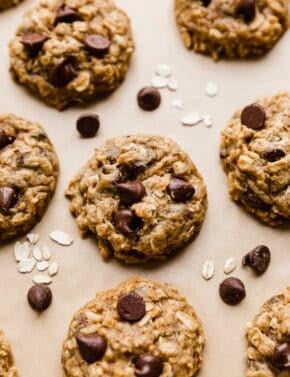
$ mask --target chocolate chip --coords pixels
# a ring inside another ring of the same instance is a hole
[[[77,74],[70,59],[66,59],[61,62],[53,67],[50,72],[49,75],[49,82],[55,87],[59,88],[63,88],[75,78]]]
[[[18,199],[18,193],[16,189],[12,187],[6,186],[2,187],[0,187],[0,212],[2,212],[2,214],[7,215],[9,211],[9,209],[13,207],[16,203]]]
[[[46,310],[50,305],[52,301],[52,294],[51,289],[47,286],[43,284],[39,284],[32,286],[29,290],[27,296],[28,301],[32,309],[38,312],[42,312]]]
[[[94,137],[99,129],[100,125],[100,120],[98,115],[94,114],[85,114],[81,116],[80,116],[77,121],[77,129],[81,135],[81,136],[85,138],[89,138]]]
[[[208,7],[210,5],[211,1],[212,0],[201,0],[201,1],[203,5],[203,6]]]
[[[246,294],[245,287],[243,283],[240,279],[232,277],[226,279],[220,284],[219,293],[220,291],[220,296],[225,303],[229,305],[236,305],[240,303],[246,296]]]
[[[279,345],[275,347],[271,362],[274,367],[280,370],[290,369],[290,342],[286,342],[284,343]]]
[[[120,317],[124,320],[130,322],[135,322],[141,320],[144,316],[146,312],[144,299],[138,294],[134,292],[130,292],[121,296],[118,301],[117,306],[117,310]]]
[[[279,149],[274,149],[271,151],[265,152],[263,155],[263,156],[267,161],[271,162],[275,162],[281,159],[286,156],[286,154],[283,150]]]
[[[160,105],[161,101],[161,97],[160,93],[156,88],[152,87],[144,87],[138,92],[137,97],[137,101],[140,108],[146,111],[152,111],[157,109]]]
[[[134,363],[135,365],[135,376],[138,377],[158,377],[162,374],[163,370],[163,361],[158,358],[154,356],[150,355],[141,355],[136,358],[136,359]]]
[[[241,114],[241,123],[249,128],[256,130],[263,128],[265,122],[266,116],[264,108],[261,105],[257,104],[252,104],[244,108]]]
[[[97,333],[87,335],[79,334],[76,335],[76,339],[81,357],[88,363],[93,363],[102,359],[106,351],[107,347],[107,342],[105,338]]]
[[[245,22],[249,23],[254,20],[254,19],[256,15],[256,9],[255,0],[240,0],[237,5],[236,8],[236,14],[239,16],[243,17]]]
[[[133,164],[131,165],[121,165],[119,166],[120,174],[120,182],[122,182],[130,180],[135,180],[139,174],[143,172],[145,170],[146,166],[142,165]]]
[[[65,4],[63,4],[58,8],[55,21],[55,25],[62,22],[65,23],[72,23],[75,21],[79,20],[79,16],[77,12]]]
[[[7,135],[4,130],[0,130],[0,148],[3,148],[10,144],[11,144],[15,141],[15,137],[10,135]]]
[[[188,200],[194,195],[195,191],[194,187],[189,183],[181,179],[177,178],[172,178],[167,188],[167,191],[170,196],[174,201],[179,202],[184,202]]]
[[[100,35],[96,34],[90,34],[85,37],[84,43],[88,51],[100,58],[104,56],[109,50],[111,43],[109,39]]]
[[[120,183],[116,185],[117,188],[119,193],[120,199],[121,204],[127,205],[131,205],[135,203],[140,202],[145,195],[146,195],[146,191],[144,186],[141,182],[137,181],[133,181],[133,182],[124,183]]]
[[[141,227],[142,226],[142,222],[140,218],[135,215],[131,210],[126,209],[122,209],[122,210],[117,211],[114,217],[115,224],[118,230],[124,235],[128,237],[130,237],[134,236]]]
[[[243,265],[251,267],[257,274],[263,274],[267,269],[270,263],[271,257],[271,253],[268,247],[263,245],[260,245],[255,248],[244,256],[243,261]]]
[[[244,195],[243,194],[243,198],[247,204],[251,207],[265,211],[268,211],[271,206],[261,200],[254,192],[249,189],[248,189]]]
[[[21,37],[21,41],[22,43],[26,48],[30,55],[34,56],[37,55],[42,48],[43,45],[48,38],[48,37],[42,34],[38,33],[31,32],[27,32]]]

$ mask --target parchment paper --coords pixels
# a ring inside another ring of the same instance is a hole
[[[258,61],[213,63],[210,58],[197,55],[184,49],[174,21],[172,0],[119,0],[118,4],[126,10],[131,17],[137,48],[130,71],[124,84],[107,100],[91,105],[87,110],[97,112],[101,118],[101,128],[97,138],[82,140],[78,137],[75,127],[76,117],[85,110],[77,108],[59,112],[46,106],[13,82],[8,72],[8,43],[23,13],[33,2],[25,0],[21,5],[0,15],[0,113],[9,112],[37,121],[43,125],[55,146],[61,162],[61,174],[56,194],[42,222],[33,230],[41,235],[41,243],[50,246],[60,265],[60,270],[52,286],[54,297],[53,304],[48,311],[39,316],[32,311],[26,302],[26,293],[31,284],[32,274],[24,276],[18,273],[13,256],[13,243],[1,247],[0,262],[0,325],[6,333],[13,348],[16,364],[22,377],[57,377],[62,375],[60,362],[62,342],[73,314],[77,309],[93,297],[97,290],[106,289],[133,275],[145,276],[174,284],[196,309],[203,322],[207,336],[207,344],[201,377],[243,377],[245,373],[245,352],[244,329],[247,321],[251,320],[265,300],[278,293],[290,283],[289,272],[289,231],[270,228],[262,225],[229,200],[227,193],[226,178],[219,164],[219,134],[233,112],[260,97],[274,94],[278,90],[289,89],[290,34],[284,36],[270,54]],[[68,203],[63,194],[68,181],[91,155],[94,147],[101,144],[107,138],[136,132],[157,133],[174,138],[190,155],[200,170],[207,184],[209,199],[209,208],[204,226],[198,238],[189,247],[167,263],[151,268],[125,266],[116,261],[104,262],[99,255],[93,240],[80,238],[75,223],[68,210]],[[218,294],[218,285],[224,279],[223,267],[226,257],[236,257],[240,264],[243,255],[258,244],[266,244],[272,249],[272,264],[264,276],[256,278],[250,272],[239,267],[232,275],[242,278],[247,288],[247,299],[237,307],[229,307],[222,303]],[[139,89],[150,82],[155,66],[161,62],[171,65],[180,88],[177,93],[163,92],[163,104],[155,113],[143,113],[136,105],[136,94]],[[211,129],[201,126],[183,128],[179,122],[181,116],[190,110],[213,114],[215,124]],[[48,237],[49,232],[55,229],[66,231],[74,236],[74,244],[67,248],[56,245]],[[200,273],[202,265],[208,256],[216,262],[216,275],[209,283],[203,280]],[[204,89],[209,79],[219,83],[220,93],[215,99],[205,97]],[[174,98],[182,98],[185,103],[185,111],[180,111],[172,108],[169,101]]]

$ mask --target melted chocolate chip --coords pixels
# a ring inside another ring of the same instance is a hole
[[[118,313],[121,318],[126,321],[131,322],[135,322],[141,320],[144,316],[146,312],[145,307],[145,303],[142,297],[138,294],[134,292],[130,292],[121,296],[118,301],[117,308]]]
[[[264,153],[263,156],[267,161],[271,162],[275,162],[285,157],[286,155],[286,153],[281,149],[280,149],[277,148],[270,151]]]
[[[137,176],[144,171],[146,167],[143,165],[139,165],[135,164],[133,165],[121,165],[119,166],[120,174],[120,182],[122,182],[130,180],[136,180]]]
[[[12,187],[6,186],[2,187],[0,187],[0,212],[5,215],[7,215],[9,211],[9,209],[13,207],[17,202],[18,198],[18,193],[16,189]]]
[[[28,292],[27,298],[30,305],[32,309],[38,312],[42,312],[46,310],[50,305],[52,301],[52,294],[51,289],[47,286],[42,284],[38,284],[31,287]]]
[[[254,192],[249,189],[248,189],[246,193],[243,196],[243,198],[247,204],[251,207],[265,211],[268,211],[270,207],[271,206],[261,200]]]
[[[80,19],[78,14],[76,11],[69,7],[65,4],[63,4],[58,8],[55,21],[55,25],[62,22],[65,23],[72,23]]]
[[[126,205],[131,205],[135,203],[140,202],[145,195],[146,195],[146,191],[144,186],[141,182],[137,181],[131,181],[133,182],[124,183],[120,183],[116,185],[120,198],[120,203]]]
[[[84,43],[88,51],[100,58],[104,56],[104,55],[108,53],[111,43],[109,39],[100,35],[96,34],[90,34],[85,37]]]
[[[244,108],[241,114],[241,120],[242,124],[251,129],[256,130],[262,129],[265,123],[266,115],[264,108],[260,105],[255,103]]]
[[[76,339],[81,357],[88,363],[93,363],[102,359],[106,351],[107,347],[107,342],[105,338],[97,333],[93,333],[93,334],[86,335],[78,334],[76,335]]]
[[[249,23],[253,21],[256,15],[256,3],[255,5],[256,0],[240,0],[237,5],[236,10],[236,14],[239,16],[243,17],[244,21],[247,23]]]
[[[39,33],[27,32],[22,36],[21,41],[29,53],[30,55],[34,56],[38,54],[42,48],[43,45],[48,38],[48,37],[44,35]]]
[[[142,222],[140,218],[135,215],[131,210],[126,209],[122,209],[122,210],[117,211],[114,217],[114,221],[117,228],[120,232],[121,233],[127,237],[131,237],[135,235],[141,227],[142,226]]]
[[[225,303],[229,305],[236,305],[240,303],[246,296],[245,286],[241,280],[233,277],[232,277],[225,279],[220,285],[220,290],[219,288],[220,296]]]
[[[1,130],[0,128],[0,149],[5,147],[10,144],[11,144],[15,141],[15,137],[10,135],[7,135],[4,130]]]
[[[290,370],[290,342],[286,342],[284,343],[279,345],[275,347],[271,362],[274,367],[280,370]]]
[[[167,188],[167,191],[170,196],[174,201],[179,202],[184,202],[188,200],[194,195],[195,191],[194,187],[189,183],[181,179],[177,178],[172,178]]]
[[[61,62],[53,67],[50,72],[48,78],[50,83],[55,87],[59,88],[63,88],[73,80],[76,76],[76,72],[72,63],[72,59],[66,59]]]
[[[212,0],[201,0],[201,1],[203,5],[203,6],[208,7],[210,5],[211,1]]]
[[[100,125],[100,120],[98,115],[94,114],[85,114],[81,116],[80,116],[77,121],[77,129],[83,138],[90,138],[95,136],[99,129]]]
[[[140,90],[137,95],[137,101],[140,108],[146,111],[153,111],[157,109],[160,106],[161,102],[161,97],[160,93],[156,88],[152,87],[145,87]]]
[[[251,267],[257,274],[263,274],[267,269],[270,263],[271,257],[271,253],[268,247],[263,245],[260,245],[255,248],[244,256],[243,261],[243,265]]]
[[[141,355],[137,357],[134,363],[135,365],[135,376],[138,377],[158,377],[162,374],[163,370],[163,364],[162,360],[154,356],[150,355],[146,354],[148,355]]]

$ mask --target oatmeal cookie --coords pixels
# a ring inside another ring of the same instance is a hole
[[[288,24],[288,0],[175,0],[175,13],[181,36],[186,47],[200,53],[209,54],[215,61],[221,57],[232,58],[243,58],[259,56],[270,50],[281,36],[287,30]]]
[[[267,224],[273,226],[289,223],[290,215],[290,101],[290,94],[282,92],[272,97],[260,100],[235,113],[222,133],[221,150],[221,159],[223,167],[228,177],[228,185],[231,198],[242,205],[251,213]]]
[[[40,220],[46,209],[55,190],[58,173],[58,161],[53,147],[42,127],[36,123],[28,121],[13,115],[0,116],[0,240],[6,240],[24,234]]]
[[[65,377],[105,376],[116,377],[139,377],[143,376],[162,377],[193,377],[201,366],[205,341],[202,325],[194,310],[173,286],[145,279],[132,278],[120,284],[117,288],[98,293],[94,299],[75,314],[69,328],[68,334],[63,346],[62,361]]]
[[[10,44],[11,71],[18,82],[24,85],[50,105],[62,109],[71,104],[88,102],[115,90],[123,80],[127,72],[134,47],[131,32],[130,22],[125,12],[115,6],[113,0],[60,0],[41,0],[26,13],[22,22]]]
[[[4,335],[2,330],[0,328],[0,376],[3,377],[18,377],[18,374],[16,369],[13,365],[13,358],[10,346],[7,341]]]
[[[247,357],[248,359],[248,365],[246,377],[290,377],[290,286],[282,294],[274,297],[264,304],[260,312],[256,317],[253,322],[248,325],[246,335],[248,343]]]
[[[181,248],[191,241],[200,229],[204,219],[207,206],[207,199],[206,188],[201,176],[187,154],[183,152],[175,142],[164,137],[146,135],[134,135],[114,138],[108,141],[102,146],[96,149],[93,156],[86,165],[71,182],[66,193],[71,201],[70,209],[77,219],[77,225],[83,235],[88,231],[96,234],[99,249],[104,258],[112,254],[128,263],[135,263],[146,262],[151,259],[166,259],[170,253]]]
[[[0,11],[3,10],[10,8],[20,3],[23,0],[0,0]]]

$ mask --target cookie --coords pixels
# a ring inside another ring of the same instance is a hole
[[[290,375],[290,286],[282,294],[274,297],[264,304],[260,312],[256,317],[253,322],[248,325],[246,334],[248,345],[247,354],[248,364],[246,377],[289,377]]]
[[[0,0],[0,11],[3,10],[10,8],[16,5],[22,1],[23,0]]]
[[[41,0],[26,13],[15,36],[10,43],[10,62],[11,72],[18,82],[28,88],[48,104],[60,109],[76,103],[85,103],[96,99],[115,90],[125,78],[134,48],[129,19],[125,12],[115,6],[113,0],[69,0],[65,2],[58,0]]]
[[[175,0],[175,11],[177,22],[183,42],[188,49],[192,49],[197,52],[210,55],[215,61],[222,57],[229,58],[245,58],[259,56],[270,50],[282,35],[288,29],[288,4],[287,0]]]
[[[290,222],[290,137],[289,133],[290,125],[290,95],[286,93],[280,93],[270,98],[262,99],[236,112],[222,133],[221,150],[220,154],[223,167],[228,177],[228,185],[231,198],[245,207],[251,213],[270,226],[275,226]]]
[[[13,358],[10,346],[7,341],[2,330],[0,328],[0,376],[3,377],[18,377],[17,369],[15,368],[13,364],[14,364]]]
[[[58,160],[53,147],[42,127],[36,123],[28,121],[13,115],[0,116],[0,240],[3,241],[24,234],[36,224],[42,217],[55,190],[58,173]]]
[[[95,150],[94,155],[70,183],[66,193],[71,202],[70,210],[77,220],[77,224],[82,234],[89,232],[95,233],[100,252],[105,257],[112,255],[129,263],[135,263],[146,262],[151,259],[166,259],[172,251],[176,251],[189,243],[199,231],[203,222],[207,206],[207,197],[206,188],[201,176],[187,154],[183,152],[177,144],[171,140],[160,136],[138,135],[113,138]]]
[[[105,376],[132,377],[150,376],[157,377],[169,377],[173,376],[184,377],[193,376],[199,369],[202,363],[205,340],[202,325],[194,310],[172,285],[139,278],[132,278],[120,284],[117,288],[98,293],[94,299],[75,314],[69,328],[68,334],[63,344],[62,363],[65,377]]]

